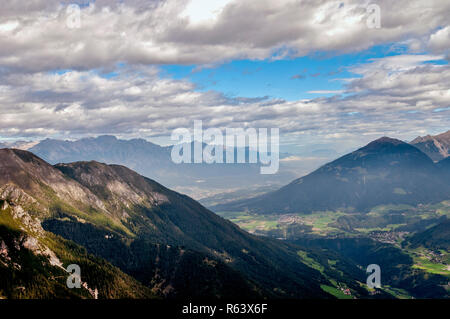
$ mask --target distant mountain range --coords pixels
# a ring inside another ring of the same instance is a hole
[[[418,148],[423,152],[429,156],[433,161],[439,161],[450,156],[450,130],[446,132],[435,136],[428,135],[424,137],[418,137],[409,143]]]
[[[266,214],[305,213],[330,210],[365,211],[378,205],[393,204],[406,204],[415,205],[423,203],[431,203],[450,199],[449,159],[436,164],[424,153],[416,147],[399,140],[384,137],[370,143],[366,146],[321,167],[307,176],[298,179],[278,190],[249,199],[242,200],[212,207],[216,211],[247,211]]]
[[[230,165],[222,164],[174,164],[170,158],[171,148],[158,145],[142,139],[123,140],[112,136],[105,135],[94,138],[85,138],[73,141],[47,139],[40,142],[26,141],[20,141],[12,143],[0,143],[0,148],[16,148],[30,151],[52,164],[89,160],[94,160],[110,164],[118,164],[127,166],[143,175],[156,180],[169,187],[199,199],[206,198],[205,203],[214,202],[224,194],[230,192],[230,199],[241,190],[246,191],[280,187],[297,177],[314,168],[314,161],[297,163],[288,160],[293,157],[286,153],[281,153],[280,171],[274,175],[260,175],[259,170],[259,165],[239,164]],[[448,132],[434,136],[418,137],[410,143],[421,150],[436,162],[448,157],[450,145],[450,130]],[[318,156],[323,157],[322,163],[336,155],[335,151],[317,149],[310,152],[312,156]],[[235,196],[236,200],[241,196]]]
[[[210,196],[233,188],[240,189],[260,186],[275,185],[281,186],[296,177],[294,173],[281,167],[280,172],[274,175],[260,175],[259,164],[208,164],[204,163],[198,164],[176,164],[171,161],[171,146],[165,147],[149,142],[143,139],[122,140],[112,136],[100,136],[96,138],[85,138],[74,141],[67,141],[47,139],[28,149],[32,152],[52,164],[91,160],[112,164],[124,165],[147,177],[151,178],[171,188],[197,198]],[[282,159],[290,154],[280,154]],[[194,143],[190,143],[192,150]],[[248,147],[245,153],[249,153]]]

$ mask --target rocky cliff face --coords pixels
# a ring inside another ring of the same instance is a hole
[[[423,152],[429,156],[432,160],[436,162],[446,158],[450,156],[450,130],[446,132],[435,136],[428,135],[424,137],[418,137],[409,143],[418,148]]]
[[[48,210],[34,198],[12,183],[0,186],[0,279],[0,298],[16,299],[21,298],[110,298],[152,298],[151,291],[103,260],[90,256],[80,247],[66,241],[44,230],[41,225],[42,220],[48,215]],[[65,283],[69,275],[65,268],[71,264],[76,264],[82,266],[82,289],[69,289]],[[103,275],[94,277],[95,273]]]

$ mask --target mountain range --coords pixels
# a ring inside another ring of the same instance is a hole
[[[320,287],[332,280],[351,282],[354,291],[363,297],[369,294],[357,283],[364,280],[364,273],[355,265],[345,265],[346,269],[338,273],[325,263],[323,267],[331,273],[327,276],[306,264],[298,252],[298,247],[285,242],[253,236],[211,212],[189,197],[172,191],[154,181],[144,177],[123,166],[102,164],[94,161],[63,164],[53,166],[29,152],[4,148],[0,153],[0,221],[1,239],[0,270],[7,281],[0,281],[0,294],[8,298],[19,297],[47,297],[52,294],[69,297],[78,293],[80,298],[89,295],[67,289],[64,285],[64,269],[69,264],[80,264],[83,282],[91,289],[96,289],[99,298],[152,298],[156,296],[168,298],[201,297],[205,298],[258,297],[283,298],[333,298]],[[45,287],[46,294],[38,294],[38,286]],[[112,280],[113,286],[107,287],[108,280]]]
[[[316,211],[338,210],[353,211],[366,211],[378,205],[393,204],[406,204],[415,205],[442,201],[450,198],[450,184],[448,158],[436,164],[424,153],[414,146],[399,140],[383,137],[355,151],[325,165],[310,174],[298,179],[275,191],[255,197],[212,207],[216,211],[247,211],[266,214],[309,213]]]
[[[384,266],[391,274],[389,285],[405,288],[409,295],[420,298],[440,298],[448,295],[443,287],[446,277],[426,274],[422,271],[412,270],[413,260],[397,248],[379,245],[368,239],[328,239],[285,241],[251,235],[230,222],[218,216],[191,198],[174,191],[124,166],[93,161],[82,161],[52,165],[31,152],[15,149],[0,149],[0,298],[207,298],[211,299],[248,298],[333,298],[340,295],[339,289],[346,286],[355,298],[393,298],[391,294],[383,290],[373,294],[364,287],[366,276],[364,265],[372,260],[383,260],[389,256],[391,261]],[[448,199],[450,195],[449,175],[450,159],[446,158],[436,163],[416,147],[401,141],[384,137],[336,160],[278,190],[250,199],[215,207],[216,210],[249,211],[264,214],[309,213],[326,210],[366,211],[379,204],[418,204],[433,203]],[[448,249],[447,221],[443,221],[409,238],[411,248],[427,245],[435,249]],[[72,264],[80,265],[83,289],[67,289],[67,266]],[[122,143],[114,138],[101,136],[102,145]],[[159,148],[138,140],[144,147]],[[87,150],[82,148],[78,150],[80,156]],[[93,153],[99,139],[94,139]],[[129,158],[125,149],[121,156]],[[346,241],[353,249],[345,249]],[[164,157],[154,160],[165,162]]]
[[[437,162],[450,156],[450,130],[446,132],[435,136],[428,135],[424,137],[418,137],[412,141],[410,143],[422,151],[429,156],[432,160]]]
[[[200,198],[222,193],[231,189],[242,189],[259,186],[275,185],[280,186],[296,177],[295,173],[281,166],[280,171],[274,175],[260,175],[260,164],[210,164],[202,163],[193,165],[188,163],[175,164],[171,158],[172,146],[161,146],[142,139],[121,140],[113,136],[106,135],[93,138],[85,138],[73,141],[67,141],[51,139],[46,139],[27,149],[51,164],[91,160],[97,161],[109,164],[118,164],[126,166],[144,176],[154,179],[166,186],[196,198]],[[192,142],[190,146],[193,151],[196,142]],[[244,150],[248,157],[249,151],[247,146]],[[289,154],[280,154],[281,158],[289,156]],[[235,157],[238,151],[235,147]],[[191,151],[192,157],[195,152]],[[202,148],[207,144],[203,143]]]
[[[274,175],[259,175],[259,165],[239,164],[232,165],[214,164],[174,164],[171,159],[171,146],[161,146],[142,139],[121,140],[113,136],[104,135],[94,138],[84,138],[79,140],[69,141],[46,139],[39,142],[25,141],[10,143],[0,143],[0,148],[16,148],[30,151],[52,164],[91,160],[112,164],[120,164],[128,167],[171,188],[194,197],[209,205],[216,204],[225,196],[231,201],[241,198],[240,192],[260,192],[259,189],[269,188],[274,190],[286,184],[305,173],[314,169],[316,165],[334,157],[337,153],[331,153],[320,150],[311,151],[309,156],[320,157],[314,161],[293,162],[288,160],[293,157],[285,152],[280,154],[281,159],[279,172]],[[409,143],[418,148],[436,162],[444,159],[449,156],[450,138],[450,131],[434,136],[418,137]],[[246,154],[250,153],[247,147]]]

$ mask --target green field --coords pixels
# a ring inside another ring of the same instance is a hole
[[[247,231],[252,232],[256,230],[267,231],[271,229],[275,229],[278,225],[278,220],[279,216],[275,215],[261,215],[251,214],[244,212],[225,212],[223,213],[217,213],[222,217],[227,219],[236,224],[241,228]]]
[[[437,258],[435,253],[433,257],[433,252],[430,251],[424,248],[419,248],[408,251],[414,260],[414,264],[413,268],[422,269],[429,273],[436,274],[444,275],[450,277],[450,253],[445,251],[440,251],[441,255]]]
[[[317,262],[313,259],[309,257],[305,251],[301,251],[301,250],[296,253],[302,258],[302,260],[306,265],[323,273],[324,269],[324,268],[321,264]]]
[[[349,236],[354,236],[360,234],[367,234],[374,231],[395,231],[411,223],[415,223],[421,220],[430,220],[446,216],[450,219],[450,201],[445,201],[437,204],[414,207],[407,205],[383,205],[375,207],[368,213],[348,213],[340,211],[326,211],[316,212],[309,214],[291,214],[287,215],[265,214],[255,214],[247,212],[218,212],[219,215],[233,222],[243,229],[252,233],[265,234],[263,233],[272,230],[281,230],[281,232],[295,224],[305,226],[301,229],[315,235],[326,236],[342,234]],[[404,217],[403,221],[396,223],[392,223],[392,216],[396,215]],[[341,217],[350,221],[350,224],[339,222]]]
[[[354,298],[350,295],[348,295],[344,294],[344,292],[337,288],[331,286],[325,285],[320,285],[321,289],[330,294],[334,296],[339,299],[352,299]]]
[[[263,215],[253,214],[246,212],[219,212],[218,215],[229,220],[248,232],[263,231],[268,231],[274,229],[281,229],[292,223],[287,223],[280,220],[280,215]],[[289,214],[295,219],[295,223],[304,225],[311,226],[313,233],[320,235],[326,235],[333,233],[341,232],[340,230],[329,225],[336,222],[339,217],[345,215],[345,213],[327,211],[329,212],[317,212],[309,215],[297,214]]]

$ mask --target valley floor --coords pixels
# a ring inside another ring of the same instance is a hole
[[[416,207],[404,205],[389,205],[376,207],[367,213],[330,212],[317,212],[310,214],[289,214],[285,215],[271,214],[255,214],[247,212],[218,212],[219,215],[231,221],[247,231],[256,235],[273,237],[285,241],[299,243],[329,240],[341,240],[345,239],[358,241],[366,239],[371,241],[380,247],[392,247],[396,249],[402,254],[409,257],[411,261],[411,265],[398,265],[399,268],[404,267],[409,272],[421,271],[426,279],[434,274],[448,279],[448,284],[442,286],[450,293],[450,255],[448,234],[443,234],[441,238],[434,240],[427,235],[428,239],[419,243],[414,242],[414,235],[430,229],[436,225],[449,220],[450,216],[450,201],[445,201],[434,205],[420,205]],[[322,289],[341,299],[353,298],[344,284],[334,282],[334,286],[322,285]],[[382,290],[398,298],[413,298],[412,294],[406,290],[386,284]],[[320,264],[310,257],[303,250],[298,253],[307,261],[309,266],[322,271]]]

